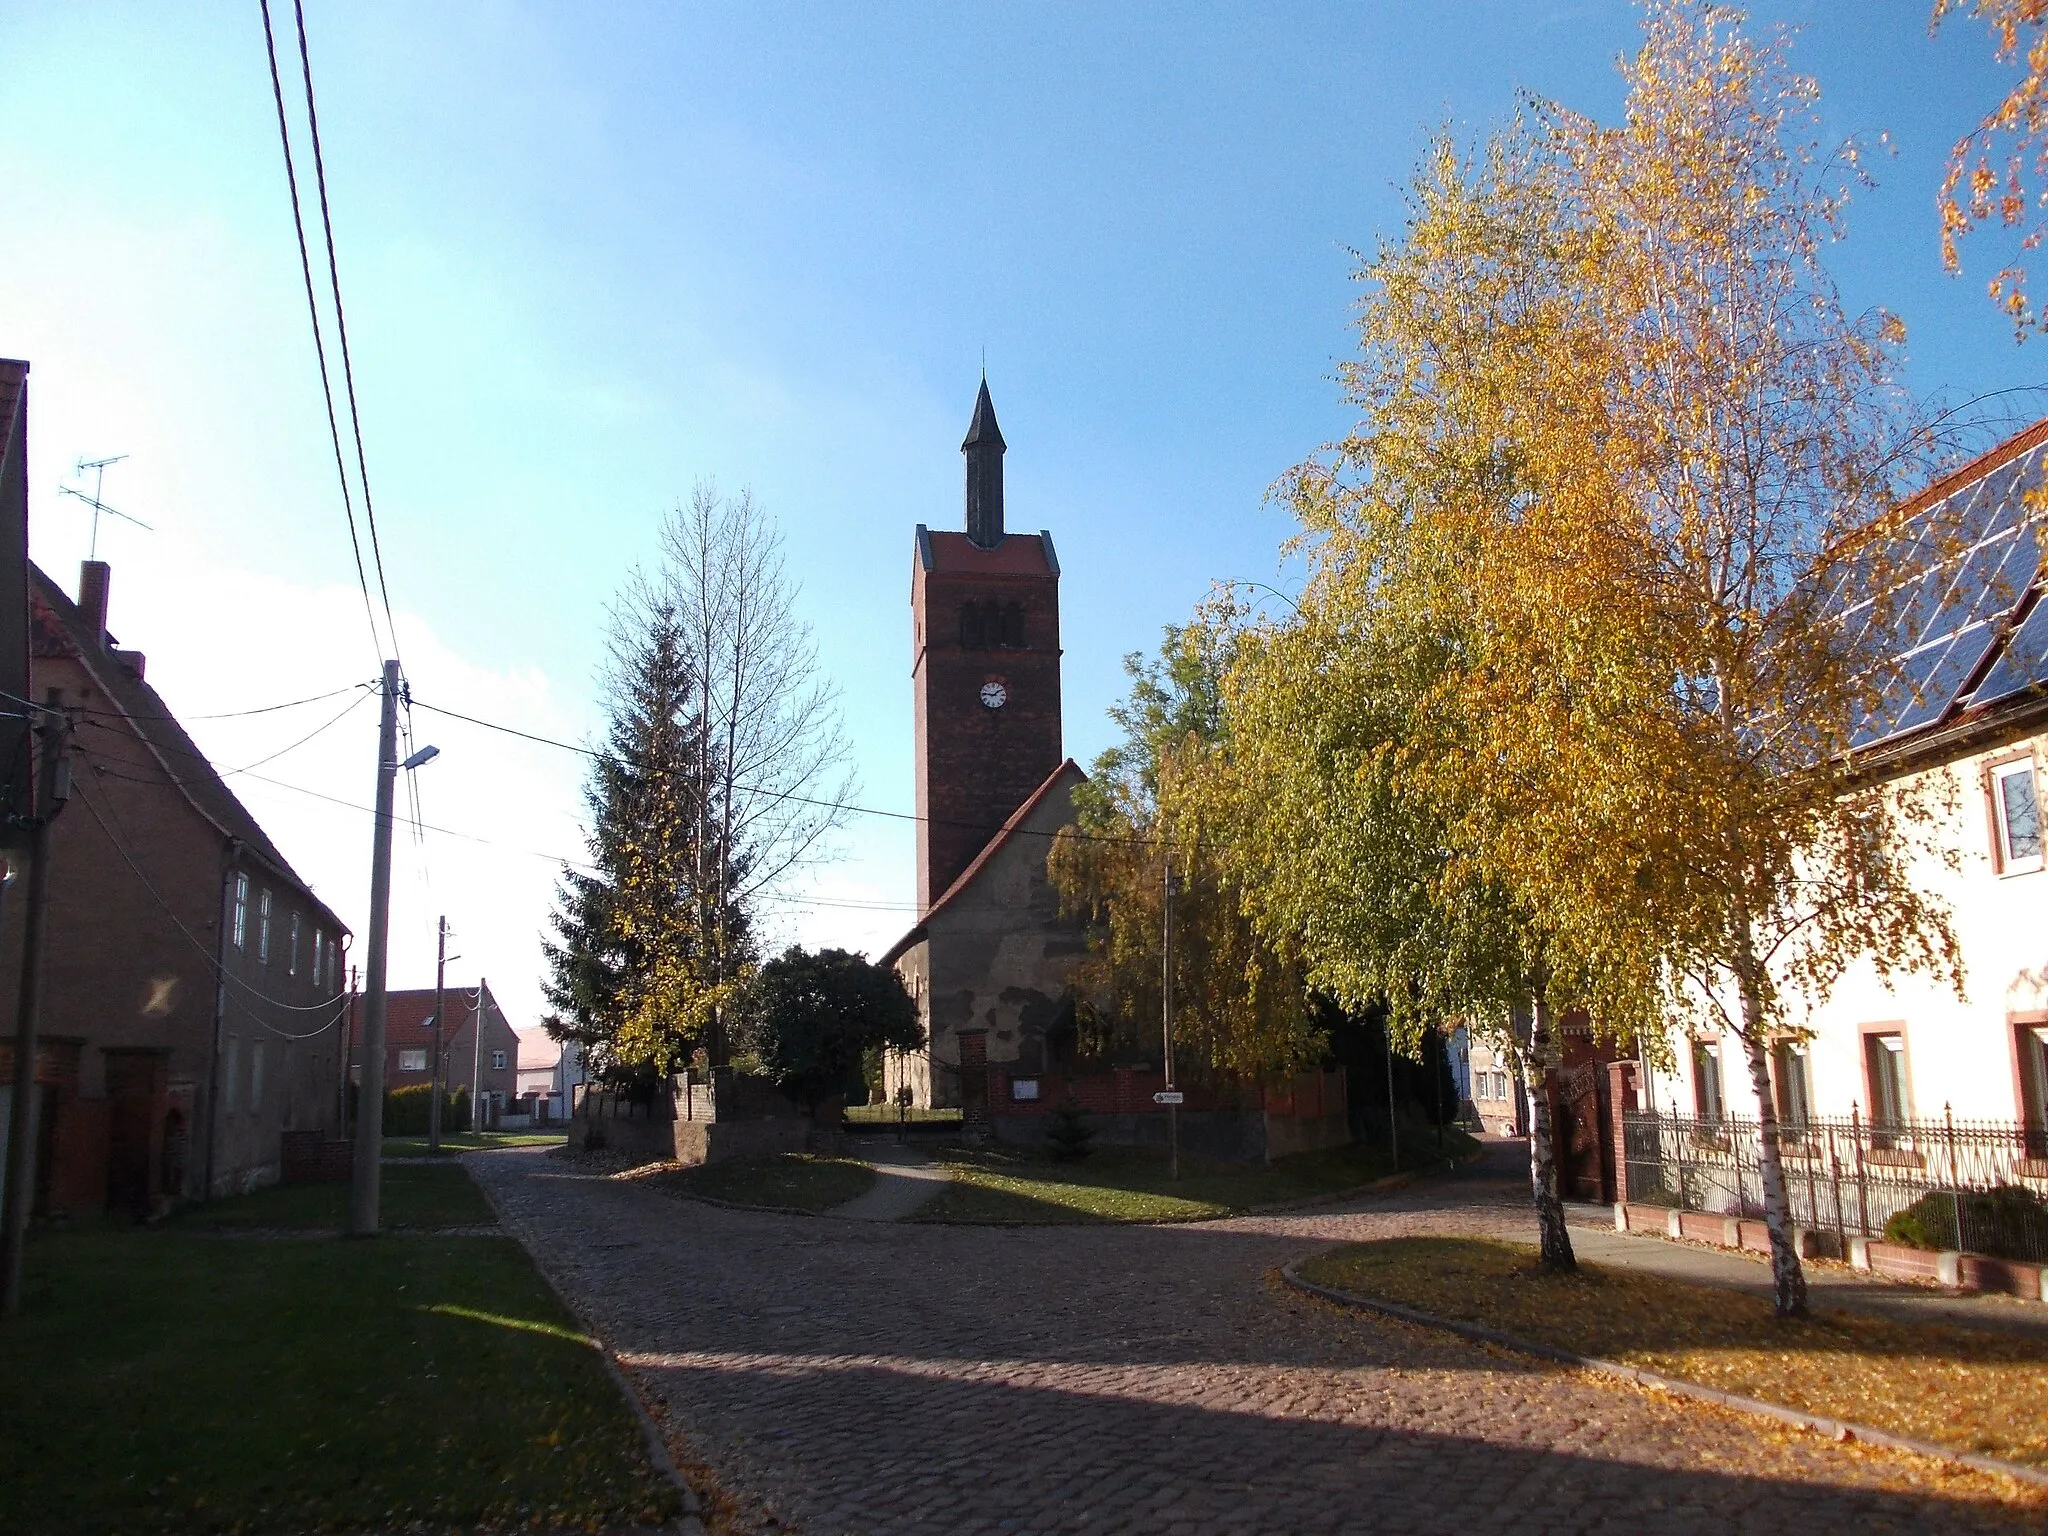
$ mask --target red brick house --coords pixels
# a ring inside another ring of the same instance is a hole
[[[142,653],[118,648],[107,630],[109,567],[86,561],[76,602],[39,569],[30,571],[31,690],[38,703],[63,710],[72,723],[73,794],[52,827],[45,984],[37,1057],[36,1212],[45,1216],[112,1208],[143,1215],[181,1199],[240,1192],[278,1179],[285,1131],[330,1131],[338,1124],[347,928],[296,873],[147,683]],[[20,978],[23,911],[10,901],[0,931],[0,1036],[11,1039]],[[0,1049],[0,1082],[12,1083],[12,1049]]]
[[[473,986],[450,984],[443,991],[443,1006],[447,1016],[442,1039],[442,1080],[447,1091],[470,1090],[487,1097],[496,1112],[502,1112],[518,1094],[519,1038],[483,979]],[[387,1006],[385,1084],[387,1091],[430,1083],[435,990],[430,988],[389,991]],[[351,1028],[351,1078],[359,1081],[360,1017]],[[476,1047],[479,1017],[482,1025],[481,1051]]]

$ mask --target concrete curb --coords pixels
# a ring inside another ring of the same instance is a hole
[[[610,1346],[605,1343],[587,1316],[575,1305],[542,1259],[520,1239],[490,1189],[472,1175],[470,1179],[496,1214],[503,1234],[518,1242],[555,1299],[578,1322],[641,1429],[651,1466],[677,1493],[683,1513],[665,1528],[676,1536],[705,1536],[705,1502],[678,1470],[661,1431],[632,1380]],[[483,1151],[522,1151],[526,1148],[479,1149]]]
[[[1719,1390],[1619,1362],[1576,1354],[1474,1325],[1440,1317],[1400,1304],[1366,1297],[1306,1280],[1292,1262],[1281,1267],[1280,1274],[1289,1287],[1354,1310],[1371,1312],[1554,1363],[1616,1377],[1646,1387],[1820,1432],[1838,1440],[1859,1441],[1962,1465],[2048,1488],[2048,1470],[1958,1450],[1851,1421],[1841,1420]]]

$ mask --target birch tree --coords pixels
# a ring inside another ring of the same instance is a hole
[[[715,1064],[730,1055],[721,1017],[749,958],[730,920],[795,873],[825,856],[830,833],[844,822],[853,785],[835,690],[818,665],[815,643],[797,608],[778,529],[748,490],[726,497],[707,481],[670,515],[662,531],[663,565],[656,584],[662,599],[675,613],[696,691],[692,712],[704,789],[697,801],[698,902],[695,914],[708,991],[707,1047]]]
[[[2045,325],[2028,293],[2026,260],[2048,233],[2040,214],[2048,199],[2048,73],[2048,0],[1935,0],[1930,27],[1936,29],[1953,14],[1966,13],[1981,21],[1991,34],[1994,54],[1999,63],[2019,66],[2020,76],[1972,132],[1953,147],[1938,198],[1943,263],[1952,275],[1961,271],[1960,240],[1987,223],[2017,234],[2018,251],[1987,283],[1989,298],[2008,314],[2021,338]]]
[[[1196,1071],[1243,1079],[1295,1068],[1321,1058],[1328,1042],[1312,1016],[1299,966],[1284,946],[1269,941],[1248,918],[1242,882],[1226,851],[1235,829],[1211,789],[1231,752],[1221,693],[1242,612],[1226,598],[1204,605],[1189,624],[1169,626],[1157,658],[1126,657],[1132,692],[1110,715],[1124,728],[1125,740],[1101,754],[1075,796],[1077,820],[1054,840],[1047,866],[1066,912],[1087,922],[1089,948],[1075,976],[1084,1039],[1096,1047],[1149,1045],[1159,1040],[1165,970],[1171,965],[1177,1062]]]

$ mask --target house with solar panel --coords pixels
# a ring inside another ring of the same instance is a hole
[[[2048,509],[2039,499],[2048,455],[2047,419],[1922,490],[1902,510],[1961,531],[1921,573],[1908,611],[1925,614],[1900,658],[1903,683],[1859,732],[1855,745],[1875,773],[1888,780],[1945,772],[1958,788],[1943,837],[1958,868],[1920,872],[1923,885],[1948,902],[1968,975],[1965,999],[1930,977],[1904,975],[1883,983],[1868,962],[1849,972],[1807,1020],[1811,1038],[1783,1041],[1771,1054],[1771,1087],[1778,1117],[1790,1126],[1852,1126],[1835,1147],[1818,1132],[1789,1136],[1794,1205],[1812,1195],[1814,1216],[1826,1225],[1827,1180],[1881,1161],[1914,1168],[1925,1183],[2029,1182],[2048,1192],[2048,868],[2044,868],[2041,770],[2048,747],[2048,573],[2042,569]],[[1654,1072],[1647,1087],[1656,1110],[1708,1126],[1754,1118],[1758,1108],[1738,1041],[1697,1034],[1677,1043],[1675,1072]],[[1712,1160],[1704,1139],[1700,1169]]]

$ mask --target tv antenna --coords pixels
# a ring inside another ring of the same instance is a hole
[[[122,454],[96,460],[86,460],[82,456],[76,461],[74,473],[81,477],[89,470],[95,474],[94,492],[89,496],[74,487],[59,485],[59,492],[70,495],[92,507],[93,516],[88,559],[96,559],[97,535],[101,513],[108,514],[129,522],[148,531],[153,531],[150,524],[105,504],[101,498],[105,468],[124,460],[128,455]]]

